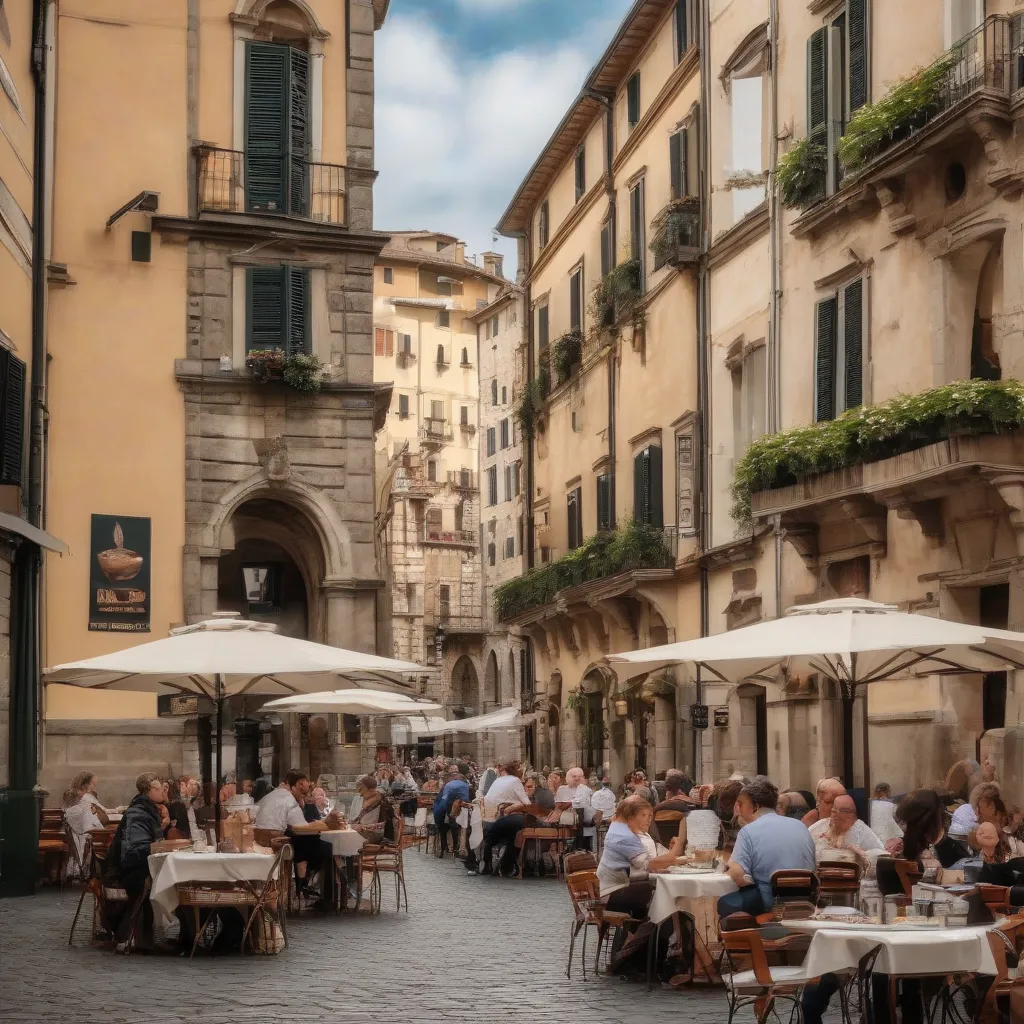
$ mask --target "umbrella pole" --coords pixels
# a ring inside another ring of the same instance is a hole
[[[854,713],[854,690],[853,685],[841,682],[842,694],[843,726],[843,781],[848,791],[854,787],[853,727]]]
[[[222,737],[223,715],[223,688],[221,675],[217,674],[215,678],[216,694],[216,726],[214,791],[215,795],[215,826],[218,842],[221,836],[221,807],[220,794],[222,771]]]
[[[862,689],[863,697],[862,720],[862,749],[864,786],[869,818],[868,823],[870,827],[870,811],[872,797],[869,752],[869,726],[868,689],[865,685]]]

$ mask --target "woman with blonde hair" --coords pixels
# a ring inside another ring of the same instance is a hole
[[[76,775],[63,795],[62,804],[65,819],[72,833],[76,849],[78,863],[85,869],[89,866],[84,863],[89,830],[102,828],[109,824],[107,813],[96,797],[96,775],[86,770]]]

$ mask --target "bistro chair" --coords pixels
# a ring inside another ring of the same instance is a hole
[[[684,812],[672,810],[655,811],[653,820],[663,845],[668,846],[668,840],[679,834],[679,823],[684,820],[686,816]]]
[[[824,861],[819,863],[815,872],[818,882],[819,903],[823,906],[840,905],[851,906],[856,905],[862,873],[861,865],[853,861]]]
[[[144,904],[149,898],[151,879],[147,878],[142,891],[134,901],[123,887],[103,885],[100,881],[100,891],[101,897],[99,905],[103,914],[103,923],[105,928],[110,931],[110,940],[111,952],[118,952],[118,945],[114,930],[110,928],[106,914],[110,907],[124,906],[124,910],[130,917],[130,925],[123,952],[129,956],[135,942],[139,921],[142,915]]]
[[[596,871],[597,867],[597,862],[593,854],[588,851],[580,851],[567,853],[563,856],[563,872],[566,877],[571,874],[583,871]]]
[[[402,839],[405,822],[397,815],[395,821],[395,840],[386,840],[374,845],[364,844],[358,855],[359,894],[356,907],[357,912],[362,896],[364,874],[370,874],[369,896],[370,912],[380,914],[382,899],[381,875],[392,874],[394,878],[396,899],[396,912],[401,910],[403,896],[405,901],[405,909],[408,913],[408,899],[404,876],[404,864]]]
[[[63,811],[50,809],[41,812],[38,852],[38,862],[41,876],[51,883],[57,878],[62,890],[66,866],[71,855],[69,847],[74,845],[70,842],[64,819]]]
[[[986,935],[997,969],[997,973],[985,995],[977,1016],[977,1020],[1009,1020],[1016,1021],[1009,1004],[1014,995],[1024,991],[1024,978],[1018,977],[1022,929],[1024,931],[1024,917],[1012,916],[1002,921]],[[1011,968],[1010,959],[1017,962],[1018,966]]]
[[[814,871],[797,869],[782,869],[773,873],[770,880],[774,909],[780,911],[784,919],[805,919],[813,916],[817,905],[819,883]]]
[[[574,918],[571,926],[569,951],[566,970],[566,975],[570,980],[576,940],[582,930],[583,934],[580,960],[585,981],[587,964],[586,951],[588,929],[593,928],[596,933],[597,945],[594,961],[594,971],[599,974],[602,951],[613,929],[639,923],[624,912],[608,912],[600,896],[600,885],[595,870],[581,870],[566,873],[566,882],[574,913]]]
[[[879,857],[876,863],[876,878],[880,893],[884,896],[902,895],[908,898],[912,897],[912,888],[922,879],[922,872],[915,861],[899,859],[888,857]]]

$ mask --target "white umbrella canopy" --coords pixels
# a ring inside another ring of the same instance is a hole
[[[278,696],[321,691],[334,675],[357,684],[365,683],[403,688],[403,676],[424,671],[419,665],[287,637],[277,632],[274,625],[225,616],[172,630],[171,636],[108,654],[44,670],[44,681],[100,689],[196,694],[213,699],[238,695]]]
[[[533,716],[523,716],[518,708],[508,707],[482,715],[469,718],[449,720],[442,731],[446,734],[486,732],[493,729],[514,728],[533,720]]]
[[[1024,633],[993,629],[898,611],[895,606],[858,599],[839,599],[790,608],[784,617],[699,639],[608,656],[613,665],[636,666],[636,674],[678,664],[725,682],[774,681],[781,666],[793,674],[817,673],[839,684],[844,706],[844,774],[848,787],[853,781],[852,731],[853,704],[858,686],[915,675],[979,673],[1024,668]]]
[[[281,698],[265,703],[261,710],[292,713],[315,714],[341,713],[356,715],[395,716],[425,716],[442,710],[442,706],[436,703],[417,700],[402,694],[368,689],[343,689]]]

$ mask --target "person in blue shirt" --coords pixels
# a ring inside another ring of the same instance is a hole
[[[459,845],[460,829],[456,822],[448,820],[456,801],[469,802],[471,798],[469,783],[460,770],[461,766],[452,766],[448,772],[447,781],[435,800],[433,807],[434,819],[438,829],[438,858],[442,858],[446,851],[448,833],[452,834],[452,854],[456,857]]]
[[[797,820],[777,814],[778,790],[766,776],[757,776],[742,788],[736,802],[736,810],[744,826],[740,829],[727,872],[740,889],[720,898],[718,905],[720,920],[736,912],[745,912],[755,916],[770,911],[773,905],[771,878],[773,872],[784,869],[816,870],[815,846],[807,827]],[[746,876],[752,880],[752,886],[745,883]]]

